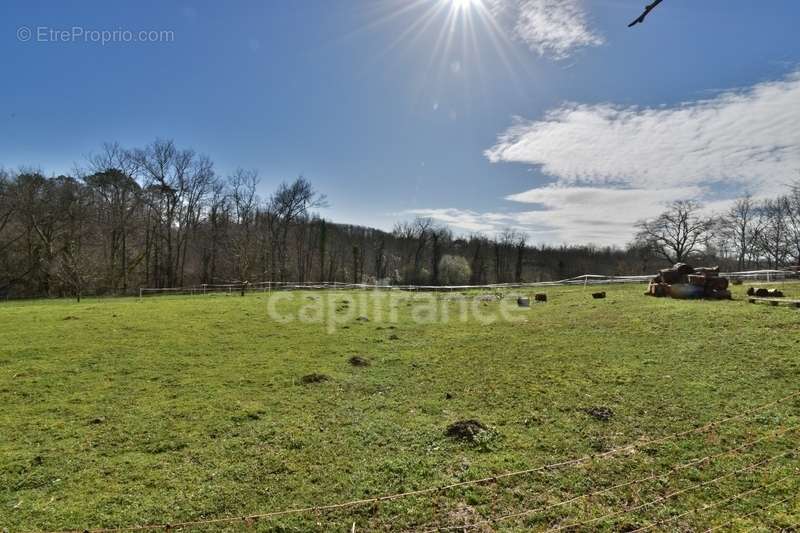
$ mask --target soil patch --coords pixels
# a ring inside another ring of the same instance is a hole
[[[474,441],[477,436],[488,429],[484,424],[477,420],[471,419],[454,422],[454,423],[449,426],[446,431],[447,436],[454,439],[461,440]]]
[[[360,356],[352,356],[348,361],[352,366],[361,367],[365,367],[370,365],[370,361],[365,358]]]
[[[597,420],[603,421],[607,421],[611,419],[614,415],[613,411],[610,408],[601,406],[597,406],[584,409],[584,412]]]
[[[327,375],[319,373],[312,373],[307,375],[302,376],[301,381],[304,384],[311,384],[324,382],[330,379]]]

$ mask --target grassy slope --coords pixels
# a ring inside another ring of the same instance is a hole
[[[423,295],[403,294],[394,330],[386,322],[351,320],[331,334],[323,324],[277,323],[268,318],[266,295],[177,297],[9,303],[0,304],[0,525],[15,530],[99,527],[254,513],[302,505],[323,504],[448,483],[548,463],[694,427],[800,390],[800,311],[745,303],[680,301],[642,297],[643,286],[608,287],[609,299],[593,301],[582,287],[549,289],[550,302],[524,312],[525,322],[416,324],[410,318]],[[453,490],[434,498],[409,498],[366,507],[258,522],[262,530],[345,530],[355,521],[360,530],[392,529],[519,511],[670,469],[673,465],[710,454],[800,423],[800,400],[796,399],[716,429],[585,466],[503,480],[500,484]],[[588,519],[667,494],[797,446],[797,431],[673,476],[627,487],[547,512],[493,526],[499,529],[531,528]],[[737,475],[637,512],[593,524],[588,530],[643,525],[793,473],[800,460],[790,457],[769,464],[767,471]],[[712,526],[798,492],[796,478],[718,509],[689,515],[669,526]],[[800,520],[800,503],[796,499],[738,521],[738,526],[788,527]],[[442,435],[446,425],[461,418],[477,418],[495,429],[479,444],[456,443]],[[615,414],[608,422],[595,421],[581,409],[593,406],[609,406]],[[303,386],[298,378],[315,371],[329,375],[327,382]],[[372,365],[357,369],[346,362],[352,354],[366,355]],[[309,304],[309,294],[299,297],[282,308]],[[333,298],[356,300],[362,293],[340,293]],[[800,287],[787,287],[789,293],[800,297]],[[441,304],[455,312],[459,301]]]

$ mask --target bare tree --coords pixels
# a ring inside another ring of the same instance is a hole
[[[16,232],[14,226],[15,205],[13,197],[13,185],[10,176],[4,169],[0,169],[0,293],[4,292],[10,285],[13,278],[13,271],[16,270],[15,259],[12,248],[22,237],[23,233],[18,227]]]
[[[637,235],[637,241],[649,246],[651,250],[671,263],[683,262],[699,252],[713,230],[715,223],[713,218],[702,215],[701,210],[701,205],[693,201],[676,201],[669,205],[666,211],[654,219],[642,221],[637,224],[639,231]]]
[[[318,193],[304,177],[300,176],[290,184],[282,183],[270,199],[267,211],[272,238],[271,243],[273,248],[272,255],[274,261],[277,265],[277,271],[281,282],[287,279],[288,237],[290,229],[307,218],[309,210],[327,205],[325,196]],[[274,268],[270,279],[274,279]]]
[[[251,170],[237,169],[228,179],[229,196],[231,200],[233,212],[234,232],[232,240],[232,250],[237,272],[238,279],[243,282],[249,282],[252,264],[255,260],[253,247],[254,241],[254,232],[258,199],[256,192],[259,181],[257,171]]]
[[[785,264],[789,254],[789,199],[784,196],[771,200],[766,200],[760,204],[758,211],[762,228],[758,235],[757,242],[760,253],[767,261],[768,267],[775,269]]]
[[[412,222],[401,222],[396,224],[392,234],[399,240],[403,249],[403,270],[402,277],[406,283],[419,283],[427,280],[428,274],[422,267],[426,249],[431,239],[431,234],[435,226],[431,218],[416,217]]]
[[[523,254],[519,249],[524,246],[526,239],[525,235],[512,229],[506,229],[496,236],[493,243],[494,253],[495,279],[499,282],[507,282],[513,279],[517,280],[522,277],[521,267],[523,259]]]
[[[94,194],[97,205],[97,213],[104,237],[107,241],[106,247],[107,255],[107,270],[106,281],[113,287],[122,286],[123,291],[127,291],[131,270],[143,258],[143,254],[131,261],[129,246],[133,222],[142,204],[141,188],[135,179],[137,165],[130,152],[123,149],[118,143],[105,143],[100,152],[88,157],[88,170],[82,172],[84,181]]]
[[[525,234],[520,232],[521,233],[517,233],[517,237],[515,245],[516,247],[515,282],[520,284],[523,280],[523,270],[524,266],[527,237]]]
[[[164,271],[164,277],[157,276],[156,281],[172,287],[183,283],[188,242],[199,222],[207,195],[212,188],[214,177],[213,165],[207,157],[197,155],[191,150],[178,150],[172,141],[156,140],[145,148],[133,151],[131,156],[144,184],[147,199],[154,222],[154,231],[157,242],[155,267]]]
[[[800,266],[800,182],[796,182],[791,188],[790,193],[787,197],[787,209],[788,239],[790,247],[790,254],[793,259],[795,266]]]
[[[141,189],[135,181],[118,170],[113,168],[105,171],[92,174],[83,178],[97,200],[97,218],[106,242],[107,259],[106,257],[107,273],[105,277],[110,286],[115,287],[121,285],[123,291],[127,291],[131,266],[130,242],[132,221],[141,205]]]
[[[221,181],[215,181],[211,187],[203,229],[201,252],[201,276],[200,281],[205,284],[212,283],[216,281],[220,260],[220,256],[225,246],[231,224],[231,212],[230,199],[226,191],[226,184]]]
[[[14,204],[11,197],[11,184],[7,172],[0,168],[0,235],[2,235],[3,231],[9,223],[14,212]]]
[[[48,296],[53,296],[55,260],[58,252],[59,237],[64,225],[63,210],[59,204],[62,197],[60,186],[65,183],[64,177],[48,179],[37,171],[26,171],[16,175],[13,198],[23,230],[20,236],[26,244],[26,275],[31,277],[37,287],[37,291]]]
[[[375,277],[376,281],[384,280],[386,277],[387,266],[386,247],[386,239],[382,234],[377,241],[375,256]]]
[[[471,272],[470,281],[471,284],[482,284],[486,283],[489,274],[488,269],[488,262],[487,255],[489,251],[490,245],[488,238],[480,234],[476,234],[469,237],[468,245],[471,250],[470,268]]]
[[[444,249],[452,238],[452,233],[447,227],[434,225],[430,230],[431,248],[431,283],[438,286],[441,282],[440,275],[440,266],[442,258],[444,254]]]
[[[91,208],[92,198],[91,191],[83,187],[76,181],[70,180],[64,190],[65,201],[63,205],[65,222],[59,241],[62,245],[55,262],[55,274],[76,298],[80,302],[84,292],[96,275],[99,266],[92,256],[91,249],[94,243],[98,242],[95,233],[96,229],[91,221],[92,212]]]
[[[761,228],[761,220],[757,212],[759,207],[749,194],[735,201],[728,211],[720,220],[721,238],[732,247],[736,255],[737,267],[740,271],[745,269],[747,260],[753,256]]]

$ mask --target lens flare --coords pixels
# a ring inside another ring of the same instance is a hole
[[[429,109],[438,110],[440,105],[469,107],[471,101],[486,97],[492,85],[497,82],[496,63],[507,73],[506,81],[521,95],[529,94],[530,88],[521,82],[521,75],[530,76],[533,63],[513,38],[513,24],[502,0],[376,0],[365,4],[368,8],[364,16],[366,24],[345,37],[361,32],[390,31],[390,36],[385,47],[374,50],[370,55],[370,64],[387,61],[390,57],[404,61],[411,57],[417,57],[418,68],[408,80],[416,99]]]
[[[469,9],[473,4],[477,2],[477,0],[449,0],[453,8],[457,10],[462,10]]]

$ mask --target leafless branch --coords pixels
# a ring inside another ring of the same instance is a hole
[[[643,23],[645,19],[652,10],[660,4],[664,0],[654,0],[652,3],[646,6],[644,12],[637,18],[632,21],[627,27],[632,27],[637,24]]]

